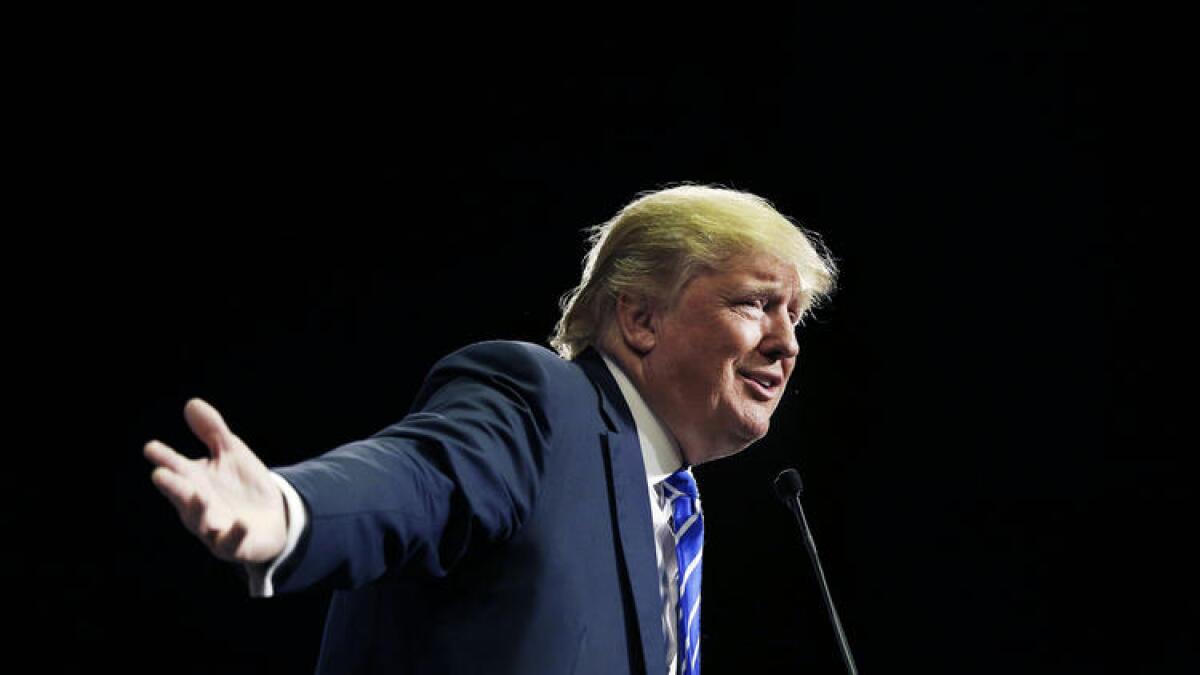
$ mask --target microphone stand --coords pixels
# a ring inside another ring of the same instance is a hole
[[[836,634],[841,654],[849,675],[857,675],[857,669],[841,622],[835,607],[818,554],[815,542],[811,533],[800,499],[804,489],[798,471],[789,468],[778,475],[774,482],[776,495],[786,505],[796,518],[816,576],[828,614]]]

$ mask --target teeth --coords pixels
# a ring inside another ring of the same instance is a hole
[[[766,389],[770,389],[773,387],[772,383],[768,380],[762,379],[758,377],[751,375],[743,374],[743,376],[752,381],[753,381],[761,386]]]

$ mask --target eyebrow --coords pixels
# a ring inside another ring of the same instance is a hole
[[[774,295],[783,296],[783,284],[777,282],[773,282],[758,280],[754,280],[741,286],[740,293],[758,296]]]

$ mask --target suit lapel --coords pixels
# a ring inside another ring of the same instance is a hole
[[[647,673],[658,673],[665,664],[666,645],[662,631],[662,600],[657,576],[658,572],[646,474],[635,423],[617,384],[599,354],[593,349],[588,349],[576,359],[600,392],[602,411],[610,428],[609,432],[600,434],[612,491],[612,507],[620,542],[620,550],[632,593],[643,661]]]

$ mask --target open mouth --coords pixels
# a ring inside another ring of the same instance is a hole
[[[782,384],[782,379],[777,376],[767,374],[743,372],[739,374],[748,385],[757,398],[764,400],[768,400],[775,397]]]

